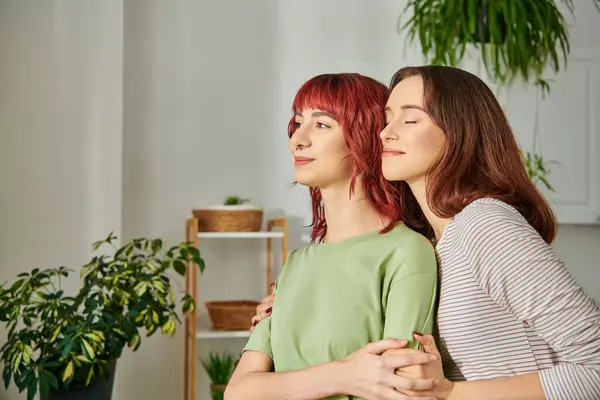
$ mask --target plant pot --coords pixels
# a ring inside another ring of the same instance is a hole
[[[211,396],[212,400],[223,400],[224,396],[225,389],[227,385],[225,384],[211,384],[210,386]]]
[[[101,377],[96,377],[91,380],[90,385],[86,386],[82,383],[76,382],[71,384],[68,389],[51,390],[51,392],[46,396],[41,397],[41,400],[111,400],[112,396],[115,370],[116,370],[116,360],[112,360],[107,367],[108,379]]]

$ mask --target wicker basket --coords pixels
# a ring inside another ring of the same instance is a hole
[[[255,232],[261,230],[263,218],[263,210],[252,207],[242,206],[222,206],[205,209],[196,209],[192,210],[193,216],[198,219],[198,230],[201,232]]]
[[[252,318],[256,313],[256,309],[260,302],[248,300],[235,300],[231,301],[214,301],[206,302],[205,305],[213,325],[213,330],[224,331],[249,330]]]

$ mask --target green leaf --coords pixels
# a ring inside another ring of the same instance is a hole
[[[50,387],[48,383],[47,378],[43,375],[41,375],[39,379],[40,395],[43,397],[47,397],[50,392]]]
[[[89,386],[94,375],[94,371],[93,366],[90,366],[88,372],[87,377],[85,382],[85,386]]]
[[[63,348],[62,346],[61,357],[63,357],[64,358],[68,356],[72,350],[73,342],[69,340],[70,341],[65,341]]]
[[[156,253],[160,252],[162,250],[162,246],[163,246],[162,240],[158,239],[154,239],[153,241],[152,239],[152,246],[151,244],[152,250],[155,254]]]
[[[49,343],[54,343],[57,339],[61,331],[62,327],[63,326],[58,325],[54,330],[49,340]]]
[[[173,266],[175,270],[179,275],[184,276],[185,276],[186,271],[186,267],[184,262],[180,260],[176,260],[173,262]]]
[[[27,400],[33,400],[36,396],[38,388],[38,380],[34,378],[29,384],[27,388]]]
[[[74,373],[74,364],[72,360],[68,362],[63,372],[62,377],[62,382],[66,382],[72,378]]]
[[[53,388],[58,389],[58,387],[59,383],[58,380],[54,374],[48,371],[43,371],[43,375],[48,384]]]
[[[87,354],[88,359],[90,360],[94,360],[95,358],[95,352],[91,345],[84,339],[81,339],[81,342]]]
[[[14,293],[15,292],[19,290],[25,281],[25,279],[20,279],[16,281],[15,281],[11,287],[10,287],[9,291]]]
[[[128,343],[129,348],[133,347],[133,351],[136,351],[141,343],[141,337],[137,334],[136,333]]]
[[[143,281],[137,284],[134,289],[136,293],[139,297],[143,296],[147,289],[147,282]]]
[[[7,365],[6,364],[3,370],[3,380],[5,389],[8,389],[12,376],[12,369]]]

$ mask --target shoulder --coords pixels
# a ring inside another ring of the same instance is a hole
[[[437,261],[433,245],[429,239],[417,232],[403,225],[401,225],[390,233],[394,233],[395,241],[388,256],[386,264],[386,273],[394,275],[398,278],[405,277],[413,274],[422,273],[433,274],[437,276]]]
[[[499,200],[491,199],[480,199],[467,206],[455,219],[456,224],[453,228],[453,250],[460,253],[468,263],[472,272],[484,287],[494,284],[502,284],[506,278],[515,279],[512,275],[514,271],[530,271],[538,274],[540,266],[546,266],[556,258],[551,248],[538,233],[518,211],[510,205]]]
[[[295,249],[288,254],[286,261],[280,273],[278,281],[279,282],[283,281],[284,277],[287,275],[293,274],[296,271],[310,265],[314,262],[314,257],[312,257],[314,245],[309,244]]]
[[[286,261],[286,266],[296,264],[300,262],[304,259],[307,258],[313,246],[309,244],[295,249],[291,252],[289,254]]]
[[[535,230],[519,212],[512,206],[500,200],[489,198],[483,198],[473,202],[466,207],[458,214],[454,217],[454,230],[460,241],[467,244],[475,242],[486,241],[492,239],[499,239],[511,237],[534,237],[539,236]]]

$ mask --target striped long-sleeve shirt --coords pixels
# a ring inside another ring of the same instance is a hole
[[[440,296],[438,314],[440,345],[446,376],[451,380],[478,380],[511,376],[538,371],[547,398],[551,400],[583,400],[600,399],[600,309],[573,279],[551,248],[516,210],[504,202],[493,199],[480,199],[470,204],[447,225],[437,246],[440,268]]]

